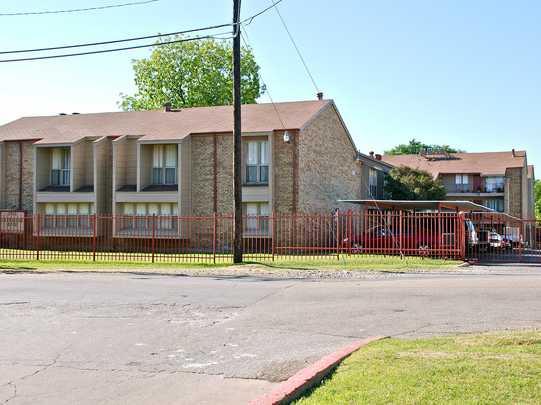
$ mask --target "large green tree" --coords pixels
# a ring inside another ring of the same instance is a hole
[[[454,153],[463,152],[462,150],[453,148],[448,145],[426,144],[417,140],[414,138],[406,144],[400,144],[389,150],[384,153],[390,155],[414,154],[418,154],[424,151],[429,150],[434,150],[441,151],[449,153]]]
[[[387,176],[384,188],[385,192],[390,199],[395,200],[442,200],[446,195],[446,191],[441,181],[433,178],[428,172],[408,167],[402,166],[393,168]]]
[[[170,103],[173,108],[204,106],[227,105],[232,104],[233,100],[232,85],[232,48],[229,42],[221,40],[205,39],[157,46],[152,52],[150,57],[133,61],[134,78],[137,90],[133,95],[121,94],[121,100],[119,104],[123,110],[145,110],[161,108],[165,103]],[[257,98],[266,91],[260,82],[259,67],[250,48],[243,47],[241,53],[241,81],[242,103],[255,103]],[[167,42],[179,37],[173,38],[163,38],[161,42]]]
[[[536,180],[534,189],[535,195],[535,215],[538,220],[541,220],[541,180]]]

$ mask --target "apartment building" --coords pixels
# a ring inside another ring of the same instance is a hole
[[[233,117],[231,105],[173,110],[167,107],[162,110],[68,115],[22,118],[0,127],[0,208],[66,217],[65,223],[51,223],[51,228],[71,226],[75,216],[90,214],[111,214],[115,217],[114,234],[119,237],[134,235],[133,229],[144,229],[137,237],[149,232],[148,217],[158,217],[158,226],[152,231],[164,236],[177,236],[184,232],[175,225],[175,216],[208,216],[214,213],[227,214],[233,211]],[[361,166],[354,143],[332,99],[309,101],[246,105],[242,107],[243,130],[242,145],[243,204],[246,215],[269,215],[272,211],[283,213],[329,211],[339,206],[336,200],[361,198]],[[260,226],[247,220],[247,232],[259,233]]]
[[[407,166],[427,171],[442,181],[447,191],[447,200],[466,200],[480,204],[499,212],[504,212],[519,218],[532,219],[534,202],[530,184],[534,182],[533,166],[528,165],[526,151],[519,151],[513,150],[502,152],[468,153],[447,153],[431,152],[414,155],[384,155],[382,160],[394,166]]]
[[[358,159],[361,165],[361,199],[370,199],[381,200],[386,198],[384,190],[385,178],[392,168],[393,166],[387,163],[382,160],[382,155],[371,152],[367,155],[359,152]]]

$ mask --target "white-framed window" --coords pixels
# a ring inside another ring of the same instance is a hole
[[[245,182],[248,184],[268,184],[269,178],[269,165],[268,140],[251,140],[245,142],[246,148],[246,165]]]
[[[93,215],[93,205],[89,203],[46,203],[44,208],[43,223],[44,229],[64,228],[81,230],[87,233],[91,232],[91,224],[90,215]]]
[[[378,186],[378,175],[377,170],[373,168],[369,168],[369,174],[368,178],[370,197],[373,198],[377,198]]]
[[[487,199],[485,202],[485,206],[498,212],[503,212],[504,210],[504,202],[503,198],[498,198],[500,199]]]
[[[51,155],[51,173],[50,184],[54,186],[70,186],[70,168],[71,164],[70,157],[70,148],[65,147],[63,148],[52,148]]]
[[[152,184],[157,185],[172,185],[177,184],[177,171],[178,151],[177,144],[166,144],[164,145],[153,145],[153,154],[152,177]]]
[[[119,217],[120,221],[119,229],[136,229],[148,234],[152,233],[153,221],[156,221],[156,231],[176,229],[178,222],[178,205],[175,203],[124,203],[121,208]]]
[[[245,216],[244,227],[244,236],[269,236],[270,231],[269,226],[270,206],[268,202],[249,202],[243,204],[243,208]]]
[[[455,179],[455,184],[458,185],[468,185],[469,183],[469,175],[465,174],[456,174]]]
[[[505,178],[501,176],[496,176],[492,177],[486,177],[485,180],[485,191],[488,192],[502,192],[504,191],[505,183]]]

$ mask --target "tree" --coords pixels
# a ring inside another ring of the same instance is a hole
[[[429,173],[425,171],[404,166],[393,168],[387,176],[384,189],[389,198],[393,200],[442,200],[446,195],[446,190],[440,180],[435,180]]]
[[[145,110],[162,108],[166,103],[170,103],[172,108],[224,105],[229,105],[233,103],[232,82],[232,47],[228,42],[211,39],[190,41],[164,45],[155,48],[149,58],[141,59],[133,61],[134,78],[137,89],[135,95],[126,95],[121,93],[121,100],[119,104],[124,111]],[[255,103],[257,98],[263,94],[265,90],[260,82],[259,69],[251,49],[243,47],[242,52],[241,90],[243,104]],[[161,39],[164,43],[179,37]]]
[[[535,183],[534,191],[535,195],[535,218],[536,218],[541,221],[541,180],[536,180]]]
[[[426,144],[419,141],[415,139],[410,140],[408,144],[400,144],[389,150],[384,153],[390,155],[414,154],[418,154],[426,150],[435,150],[450,153],[454,153],[465,152],[462,150],[453,148],[448,145]]]

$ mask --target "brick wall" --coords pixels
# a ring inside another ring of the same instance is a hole
[[[347,209],[354,208],[349,204],[337,204],[338,199],[361,199],[361,187],[366,186],[361,184],[361,165],[356,159],[356,149],[350,140],[344,127],[334,107],[330,104],[324,111],[320,112],[317,116],[299,135],[299,211],[306,212],[326,212],[334,208]]]
[[[19,142],[4,142],[5,154],[4,153],[5,160],[5,209],[19,209],[19,187],[20,167]],[[22,142],[23,159],[22,164],[22,209],[32,213],[33,207],[33,146],[31,141]]]
[[[211,215],[213,211],[214,192],[213,188],[214,178],[213,144],[214,145],[213,135],[196,135],[191,137],[192,161],[192,166],[191,170],[192,176],[191,182],[192,190],[192,211],[194,216],[203,215]]]
[[[289,143],[283,142],[283,131],[279,131],[274,134],[273,145],[273,188],[274,198],[273,202],[274,206],[273,208],[276,213],[290,213],[296,210],[294,190],[294,177],[295,173],[294,166],[294,154],[298,138],[298,133],[293,133],[293,140]]]
[[[217,172],[216,176],[217,180],[217,213],[233,213],[233,157],[233,136],[229,135],[217,135],[216,140],[217,154],[216,152],[217,160],[216,166]]]
[[[509,168],[506,172],[505,199],[505,205],[506,213],[521,218],[522,216],[522,209],[523,181],[522,176],[523,172],[522,168]]]

